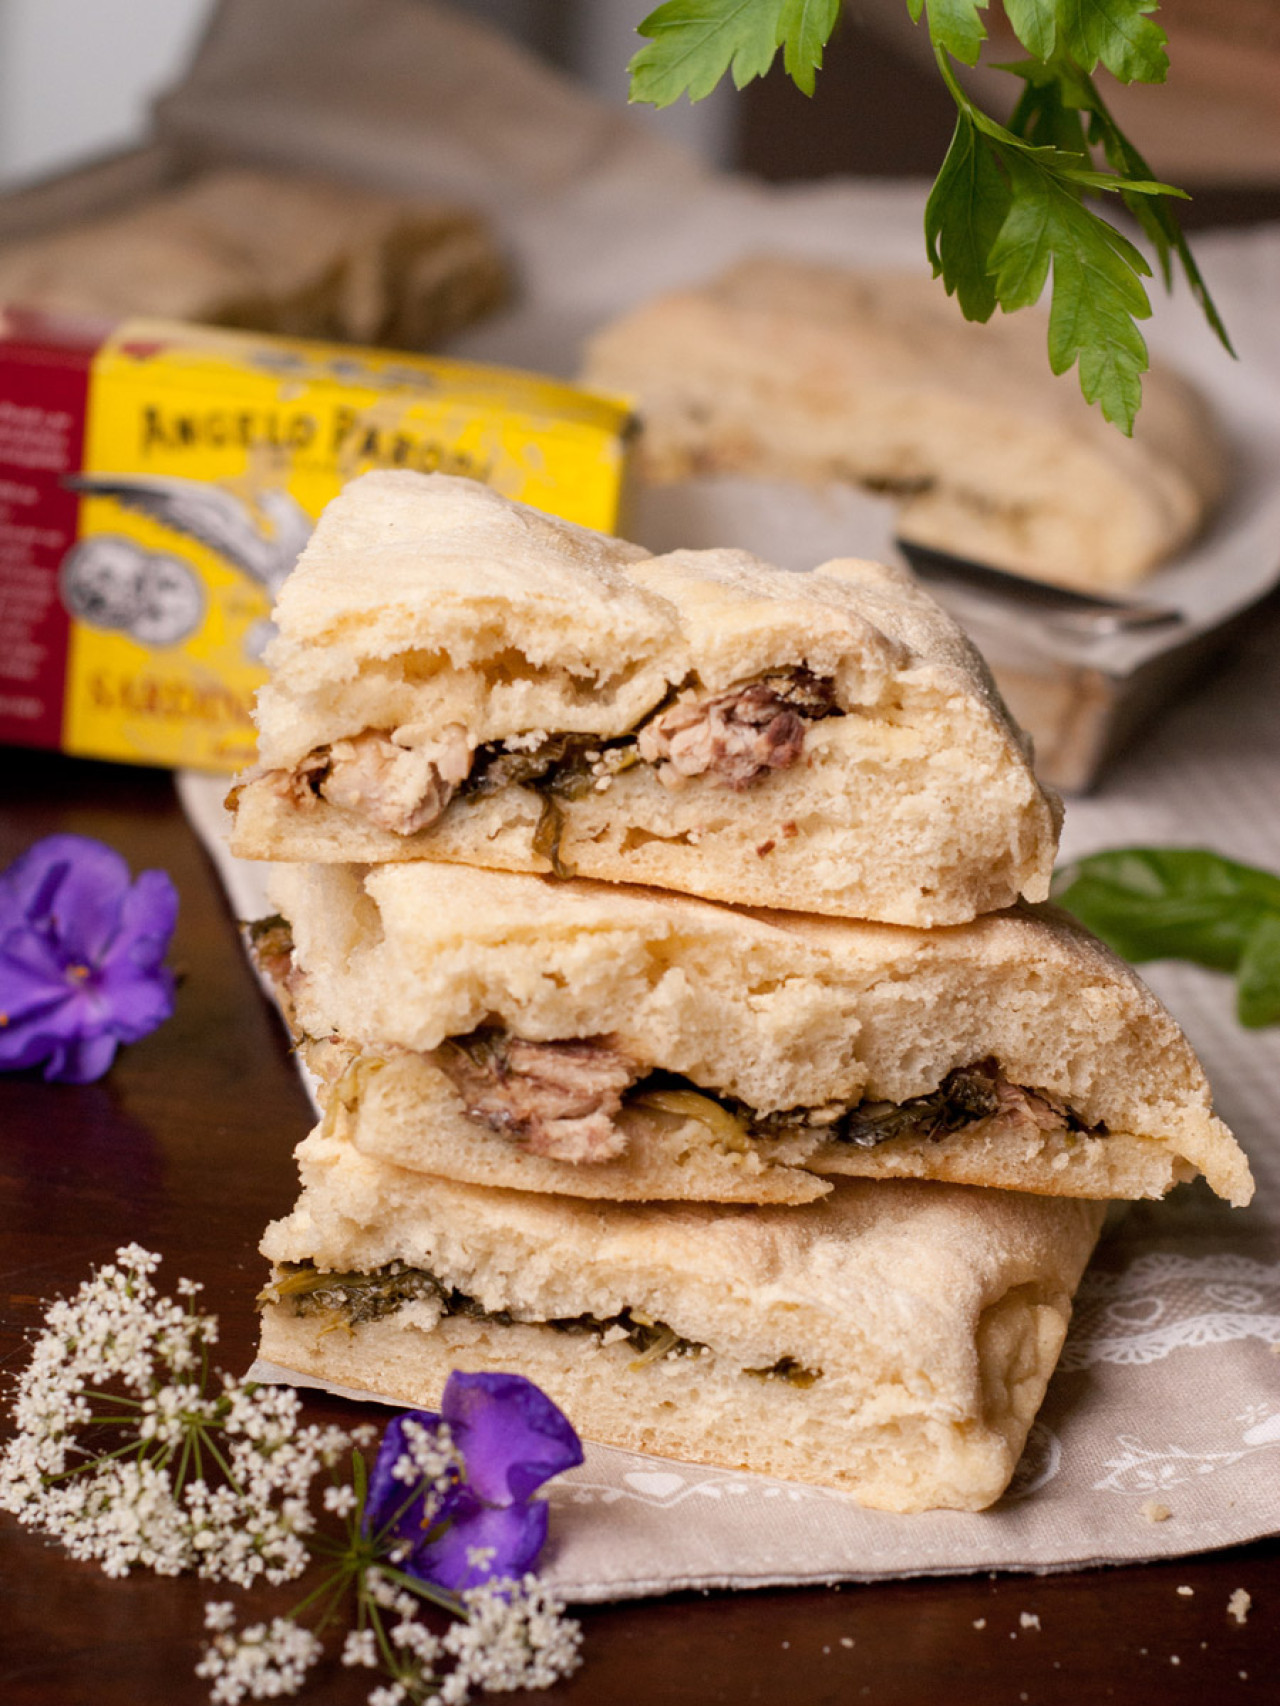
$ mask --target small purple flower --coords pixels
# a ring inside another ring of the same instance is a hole
[[[173,1012],[173,976],[162,964],[176,922],[177,894],[166,873],[145,870],[132,885],[126,861],[98,840],[61,833],[39,841],[0,875],[0,1070],[15,1070],[45,1063],[44,1078],[81,1084],[101,1077],[110,1066],[119,1043],[135,1041],[150,1032]]]
[[[537,1386],[516,1374],[452,1372],[445,1387],[440,1413],[408,1412],[388,1424],[370,1480],[365,1507],[365,1531],[408,1543],[412,1552],[403,1569],[457,1593],[497,1577],[518,1577],[531,1568],[546,1541],[548,1502],[530,1497],[547,1479],[583,1461],[581,1442],[565,1416]],[[433,1430],[444,1421],[465,1467],[433,1498],[425,1487],[411,1488],[393,1472],[406,1453],[406,1422]]]

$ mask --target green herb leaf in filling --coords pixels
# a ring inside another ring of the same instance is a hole
[[[466,1293],[447,1285],[432,1273],[397,1261],[368,1273],[323,1271],[310,1264],[283,1264],[257,1298],[258,1309],[285,1304],[296,1314],[330,1313],[351,1328],[388,1317],[406,1304],[426,1298],[438,1302],[444,1315],[455,1315],[505,1326],[526,1325],[567,1334],[613,1335],[608,1343],[627,1343],[639,1354],[630,1366],[634,1370],[671,1355],[701,1354],[710,1348],[680,1336],[668,1325],[627,1309],[607,1319],[585,1314],[577,1317],[525,1322],[506,1311],[490,1311]],[[760,1379],[781,1379],[802,1388],[813,1384],[822,1373],[807,1370],[789,1356],[766,1368],[743,1371]]]

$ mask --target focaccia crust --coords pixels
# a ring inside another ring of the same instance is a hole
[[[763,255],[746,259],[704,284],[671,292],[633,309],[597,334],[588,349],[583,383],[633,398],[641,418],[639,469],[653,483],[713,472],[864,484],[897,497],[899,534],[945,552],[1081,589],[1120,590],[1134,583],[1192,538],[1226,487],[1226,450],[1209,408],[1186,381],[1158,362],[1144,378],[1143,406],[1133,439],[1124,439],[1082,400],[1078,387],[1044,370],[1045,316],[1029,311],[980,325],[963,321],[934,281],[922,275],[857,271],[794,257]]]

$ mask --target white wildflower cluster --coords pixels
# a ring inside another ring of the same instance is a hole
[[[424,1504],[420,1520],[422,1528],[428,1528],[465,1472],[465,1464],[453,1440],[448,1424],[440,1418],[429,1427],[414,1418],[405,1417],[401,1425],[401,1438],[405,1449],[393,1463],[391,1478],[422,1494]]]
[[[442,1640],[446,1651],[455,1658],[456,1668],[447,1682],[463,1677],[468,1690],[477,1688],[489,1692],[547,1689],[560,1678],[570,1675],[580,1663],[581,1628],[577,1621],[564,1617],[564,1607],[536,1575],[527,1574],[519,1581],[498,1578],[462,1594],[468,1620],[452,1625]],[[462,1701],[468,1697],[453,1693],[443,1700]]]
[[[375,1567],[364,1573],[362,1596],[366,1615],[373,1622],[362,1649],[352,1644],[351,1657],[344,1656],[346,1663],[375,1669],[382,1664],[377,1635],[393,1656],[388,1666],[392,1681],[373,1690],[367,1700],[373,1704],[437,1702],[443,1700],[438,1668],[445,1651],[443,1640],[419,1619],[423,1603]]]
[[[395,1462],[392,1471],[393,1478],[412,1486],[424,1481],[441,1492],[446,1492],[463,1468],[463,1461],[454,1444],[448,1424],[441,1419],[430,1427],[411,1417],[405,1417],[400,1431],[406,1449]]]
[[[348,1517],[355,1511],[358,1501],[354,1488],[348,1484],[330,1486],[324,1491],[323,1500],[324,1509],[340,1517]]]
[[[166,1575],[186,1571],[247,1586],[261,1576],[276,1583],[299,1575],[309,1557],[302,1539],[313,1526],[307,1498],[313,1480],[349,1443],[341,1431],[300,1426],[300,1400],[289,1389],[255,1388],[223,1376],[220,1391],[205,1392],[209,1350],[217,1340],[217,1320],[194,1310],[195,1283],[179,1282],[180,1303],[160,1295],[150,1278],[160,1259],[137,1246],[124,1247],[71,1298],[53,1303],[20,1381],[13,1410],[16,1432],[0,1459],[0,1508],[60,1540],[74,1558],[97,1561],[114,1577],[141,1565]]]
[[[374,1568],[365,1577],[366,1606],[375,1626],[349,1634],[343,1657],[346,1664],[376,1668],[380,1663],[376,1629],[396,1654],[389,1668],[393,1680],[375,1689],[367,1698],[371,1707],[391,1707],[403,1703],[450,1707],[468,1702],[476,1690],[488,1693],[547,1688],[572,1673],[580,1662],[581,1630],[534,1574],[519,1580],[497,1579],[461,1595],[465,1616],[439,1637],[418,1620],[422,1602]]]
[[[206,1608],[205,1627],[215,1634],[196,1670],[196,1675],[211,1681],[210,1700],[216,1703],[238,1704],[247,1699],[262,1701],[295,1695],[304,1683],[307,1671],[323,1653],[322,1643],[310,1632],[290,1618],[277,1617],[268,1625],[257,1623],[237,1633],[228,1603],[210,1603]]]
[[[336,1473],[320,1503],[347,1531],[344,1544],[323,1546],[332,1558],[327,1584],[304,1599],[298,1612],[328,1593],[323,1625],[353,1592],[356,1628],[345,1637],[343,1664],[381,1670],[386,1680],[367,1697],[371,1704],[458,1704],[484,1693],[546,1688],[578,1665],[581,1631],[535,1576],[496,1580],[458,1596],[406,1570],[410,1549],[392,1521],[370,1534],[362,1494],[336,1474],[341,1458],[373,1447],[378,1430],[363,1426],[349,1432],[302,1425],[300,1397],[289,1388],[262,1388],[209,1372],[217,1320],[196,1310],[197,1284],[179,1281],[176,1300],[160,1295],[151,1279],[160,1258],[132,1244],[90,1278],[73,1298],[52,1304],[13,1403],[16,1434],[0,1456],[0,1508],[59,1540],[75,1558],[96,1561],[113,1577],[143,1565],[165,1575],[188,1571],[243,1587],[295,1578],[311,1561],[311,1488],[322,1469]],[[317,1637],[291,1616],[238,1628],[230,1602],[210,1602],[204,1620],[210,1639],[197,1670],[217,1703],[271,1700],[296,1694],[323,1648]],[[466,1464],[445,1423],[404,1417],[392,1475],[427,1527],[465,1475]],[[457,1620],[438,1636],[420,1617],[428,1603]],[[495,1549],[472,1545],[466,1555],[472,1568],[489,1569]],[[362,1460],[357,1485],[367,1488]]]

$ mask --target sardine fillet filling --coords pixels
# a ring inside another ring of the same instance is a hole
[[[431,1059],[445,1072],[462,1095],[468,1117],[519,1140],[532,1154],[568,1162],[603,1162],[624,1153],[627,1139],[615,1123],[624,1093],[642,1072],[639,1063],[606,1042],[580,1041],[537,1043],[506,1037],[469,1051],[450,1041],[432,1053]]]

